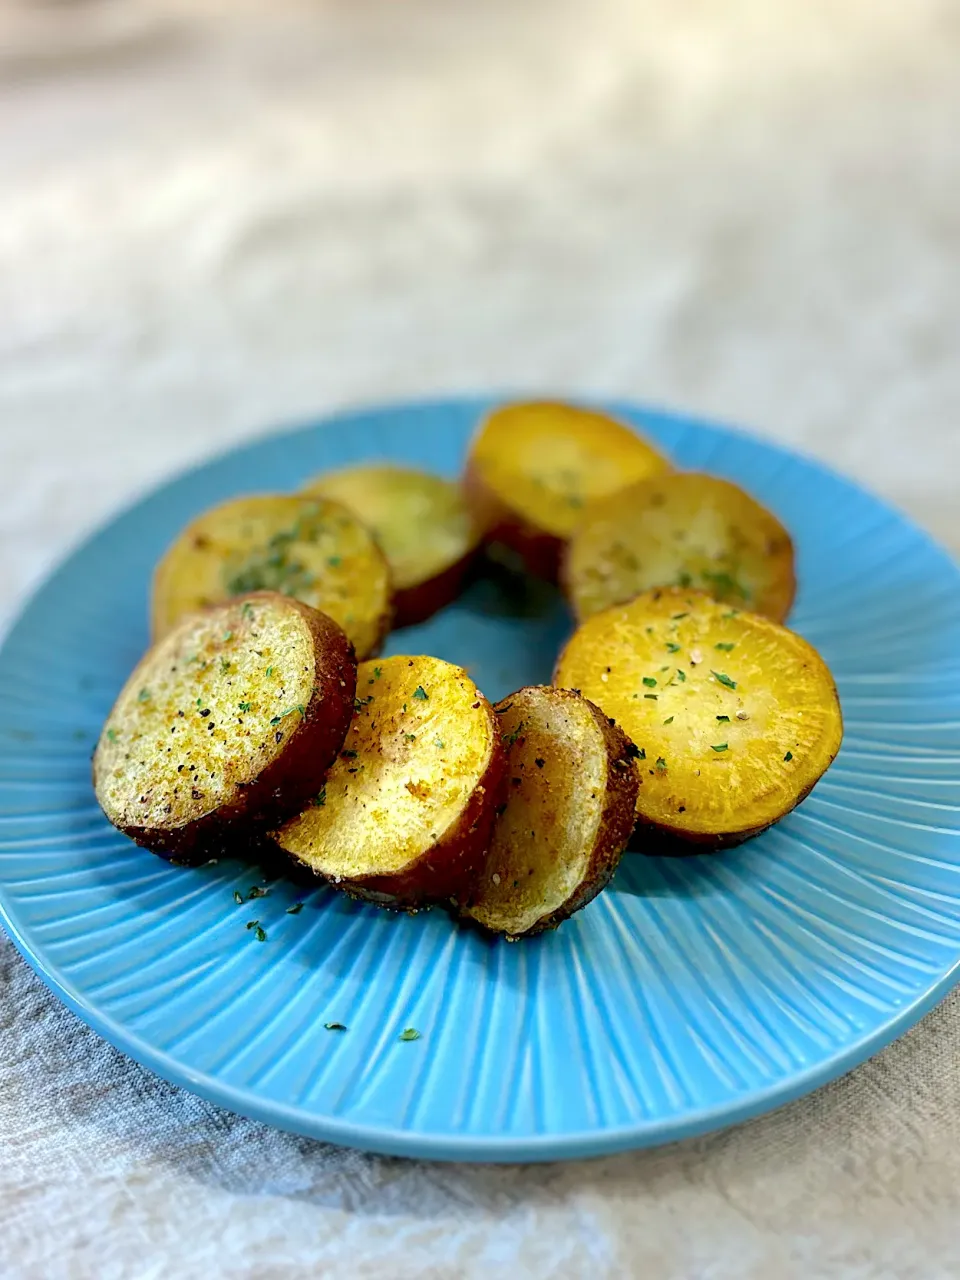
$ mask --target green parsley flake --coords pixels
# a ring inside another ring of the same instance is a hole
[[[340,1032],[345,1032],[347,1029],[346,1025],[335,1022],[329,1022],[324,1024],[325,1029],[329,1031]]]
[[[684,671],[678,668],[677,673],[677,678],[681,683],[686,682],[686,675]]]
[[[256,920],[251,920],[246,923],[246,929],[251,930],[259,927],[259,921],[255,919]]]
[[[353,759],[357,758],[357,752],[353,750],[349,749],[344,749],[341,753],[341,757],[349,759]]]
[[[715,670],[711,670],[711,674],[715,677],[720,684],[727,688],[735,690],[738,684],[727,675],[721,672]]]
[[[251,711],[252,707],[252,702],[248,701],[242,701],[238,703],[239,710],[243,713],[247,713]]]
[[[354,708],[357,713],[374,700],[373,695],[369,695],[364,698],[354,698]]]
[[[715,649],[724,652],[731,652],[736,647],[734,642],[719,642],[715,644]]]
[[[374,676],[376,680],[380,680],[382,676],[382,668],[378,666],[374,668]]]
[[[248,900],[251,900],[267,896],[268,892],[267,890],[259,886],[252,886],[248,892]]]
[[[224,633],[223,640],[225,642],[229,642],[233,637],[234,631],[230,630]]]
[[[333,556],[329,556],[327,561],[328,565],[333,568],[337,568],[341,566],[342,562],[342,557],[337,555]]]
[[[244,603],[241,611],[242,617],[249,620],[253,615],[253,605],[248,601]]]
[[[150,700],[151,696],[150,690],[147,688],[142,688],[138,695],[138,702],[144,703]]]
[[[731,718],[727,715],[716,715],[716,721],[721,722],[729,723]]]
[[[445,750],[445,742],[438,737],[436,737],[434,745],[439,750]]]
[[[220,661],[220,668],[221,674],[226,674],[229,670],[231,666],[231,661],[221,656]]]
[[[314,807],[323,807],[326,802],[326,786],[324,785],[313,800],[312,803]]]
[[[642,681],[643,685],[649,688],[655,688],[657,685],[657,679],[653,677],[643,677]]]
[[[402,1032],[398,1038],[402,1041],[409,1042],[417,1040],[421,1038],[420,1033],[415,1028],[409,1027]]]
[[[663,725],[668,725],[674,722],[674,716],[671,716],[663,721]]]
[[[406,741],[413,742],[417,740],[417,736],[414,734],[404,732],[403,736]]]
[[[658,694],[645,694],[644,697],[645,700],[658,700]]]
[[[672,620],[677,621],[681,620],[689,616],[687,612],[683,612],[672,615]]]
[[[302,901],[298,901],[286,909],[286,914],[295,915],[299,914],[304,905]]]
[[[108,728],[106,731],[106,737],[111,742],[115,742],[118,740],[119,734],[117,730],[113,728]]]
[[[274,670],[274,666],[267,666],[265,673],[266,677],[269,678],[272,676]]]
[[[681,646],[673,642],[667,642],[666,649],[671,653],[675,653],[680,652]]]
[[[265,942],[267,939],[267,935],[264,929],[258,924],[255,930],[255,937],[258,942]]]
[[[662,772],[667,769],[667,763],[664,757],[658,757],[656,761],[656,767],[658,771]]]
[[[715,752],[720,753],[728,751],[728,743],[723,743],[721,744],[711,745],[711,749]]]
[[[301,719],[305,719],[305,709],[302,704],[298,704],[270,719],[270,726],[276,726],[284,719],[297,712],[300,714]]]
[[[242,905],[244,900],[242,895],[239,891],[235,890],[233,893],[234,902],[238,905]]]
[[[792,761],[793,757],[793,753],[788,750],[784,757],[784,762],[788,762]]]
[[[422,701],[428,700],[428,695],[422,685],[419,684],[413,695],[414,699]]]

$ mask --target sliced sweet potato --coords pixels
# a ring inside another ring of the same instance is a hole
[[[463,913],[485,928],[512,938],[552,929],[587,904],[605,887],[614,872],[635,825],[639,778],[626,736],[595,705],[570,690],[528,686],[496,706],[508,751],[506,800],[496,821],[486,862]]]
[[[377,651],[389,628],[391,587],[387,563],[371,532],[346,507],[330,500],[300,495],[258,495],[238,498],[206,512],[188,526],[164,555],[155,573],[152,603],[153,637],[162,636],[183,615],[251,591],[270,590],[292,596],[327,614],[343,628],[361,659]]]
[[[619,723],[641,752],[641,784],[637,806],[640,822],[695,845],[719,847],[737,843],[761,832],[786,815],[808,794],[836,756],[843,736],[841,711],[833,679],[819,654],[803,638],[759,615],[737,611],[700,593],[673,588],[648,591],[630,602],[595,615],[580,626],[559,659],[554,683],[579,689]]]
[[[488,540],[505,544],[519,554],[530,572],[552,581],[558,577],[562,549],[582,517],[587,505],[632,483],[671,470],[669,461],[631,428],[600,412],[561,403],[527,402],[504,405],[487,416],[471,446],[464,484],[478,524],[486,531]]]
[[[305,492],[336,500],[351,509],[371,529],[388,561],[393,584],[394,626],[401,627],[424,621],[456,598],[479,549],[482,538],[468,508],[460,485],[429,473],[392,465],[370,464],[320,475],[306,486]]]
[[[735,484],[715,477],[694,473],[675,473],[642,481],[590,506],[568,545],[563,575],[568,597],[581,620],[654,587],[674,585],[699,589],[720,600],[780,621],[787,617],[795,592],[794,557],[790,535],[775,517]]]
[[[359,666],[356,714],[342,750],[315,802],[275,833],[276,842],[299,862],[347,892],[384,905],[408,908],[465,897],[482,864],[501,789],[505,758],[497,720],[490,705],[462,669],[433,657],[393,657]]]
[[[186,617],[147,652],[122,690],[104,726],[93,760],[93,781],[98,800],[108,820],[142,846],[183,862],[243,840],[255,825],[274,824],[298,810],[318,789],[343,743],[354,710],[356,662],[348,638],[331,619],[300,603],[275,593],[259,593]]]

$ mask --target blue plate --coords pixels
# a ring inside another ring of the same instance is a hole
[[[800,588],[792,624],[820,649],[836,675],[846,717],[846,742],[835,766],[803,806],[767,835],[733,852],[671,861],[628,855],[610,889],[556,933],[522,944],[490,942],[434,913],[412,918],[378,911],[323,889],[310,891],[299,914],[287,914],[298,891],[280,879],[253,905],[233,901],[264,877],[236,861],[180,870],[133,846],[106,824],[91,792],[88,761],[101,722],[146,641],[148,583],[155,560],[180,527],[201,509],[240,492],[292,487],[320,469],[378,455],[456,473],[484,401],[458,400],[353,413],[254,443],[166,485],[90,539],[44,585],[11,631],[0,658],[0,909],[7,929],[40,976],[92,1027],[157,1073],[228,1108],[307,1135],[378,1151],[434,1158],[523,1161],[589,1155],[680,1138],[756,1115],[843,1073],[904,1031],[953,985],[960,962],[960,573],[946,554],[890,507],[812,462],[722,428],[620,404],[612,411],[642,426],[684,467],[705,468],[740,482],[773,508],[797,538]],[[518,605],[483,583],[442,616],[390,639],[389,652],[427,652],[467,664],[491,698],[548,677],[570,623],[560,600],[544,588]],[[244,925],[255,915],[268,935],[262,943]]]

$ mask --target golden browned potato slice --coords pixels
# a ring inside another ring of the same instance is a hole
[[[155,574],[152,603],[153,637],[158,638],[185,614],[251,591],[271,590],[299,599],[332,617],[345,631],[360,658],[376,652],[389,629],[391,588],[387,563],[371,532],[349,510],[336,502],[308,496],[261,495],[237,498],[203,514],[185,529],[161,560]]]
[[[801,637],[759,615],[739,612],[700,593],[673,588],[644,593],[629,603],[593,616],[578,629],[561,656],[554,679],[557,685],[577,688],[617,720],[642,753],[638,815],[641,821],[684,840],[715,847],[738,843],[775,823],[803,800],[836,757],[842,738],[841,711],[832,676],[817,652]]]
[[[581,620],[654,587],[671,585],[702,590],[721,601],[782,621],[789,611],[795,592],[794,557],[790,536],[777,519],[736,485],[718,478],[696,473],[675,473],[643,481],[589,507],[569,544],[563,574],[568,596]]]
[[[107,720],[94,755],[93,778],[97,799],[109,820],[139,844],[182,862],[241,840],[254,825],[274,823],[295,812],[320,788],[326,771],[342,745],[353,714],[357,667],[349,640],[331,619],[300,603],[273,593],[260,593],[186,617],[148,651],[127,682]]]
[[[385,905],[410,908],[464,898],[481,866],[500,795],[505,758],[497,720],[490,706],[463,669],[432,657],[393,657],[359,666],[356,716],[322,794],[275,835],[278,844],[299,862],[351,894]]]
[[[582,517],[587,505],[632,483],[671,470],[668,460],[631,428],[599,412],[560,403],[530,402],[504,405],[487,416],[471,446],[465,481],[475,517],[490,541],[503,543],[520,555],[530,572],[553,581],[558,574],[562,549]]]
[[[487,859],[464,913],[489,930],[515,938],[552,928],[589,903],[605,886],[615,871],[635,824],[639,779],[628,739],[594,704],[571,691],[530,686],[512,695],[496,707],[508,751],[508,795],[496,822]]]
[[[333,499],[350,508],[373,532],[390,565],[394,594],[394,626],[401,627],[424,621],[456,598],[481,543],[481,534],[474,524],[460,485],[429,473],[390,465],[371,463],[321,475],[309,483],[305,492]]]

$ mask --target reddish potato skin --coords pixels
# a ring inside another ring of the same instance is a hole
[[[260,775],[245,784],[238,784],[236,800],[175,829],[126,826],[118,828],[135,843],[173,862],[192,866],[216,854],[240,854],[257,846],[267,828],[298,813],[322,784],[325,775],[342,746],[352,719],[358,669],[352,644],[336,622],[301,602],[270,592],[257,592],[228,603],[239,608],[244,600],[277,601],[296,609],[306,622],[313,638],[316,667],[313,694],[300,721],[288,736],[286,748]],[[95,752],[92,768],[94,790],[98,784],[97,756]],[[225,609],[227,605],[212,606],[210,613]],[[140,665],[145,664],[152,655],[149,650]]]
[[[494,714],[491,707],[488,711],[494,732],[490,760],[481,780],[458,819],[415,862],[399,875],[375,876],[339,881],[336,887],[353,897],[401,910],[413,910],[432,905],[455,905],[466,898],[483,869],[496,811],[505,791],[507,758]]]
[[[499,542],[511,549],[520,557],[527,571],[534,576],[554,584],[558,583],[566,544],[565,540],[534,527],[499,498],[484,481],[475,463],[472,459],[467,466],[463,481],[465,494],[472,513],[488,544]]]
[[[636,827],[629,845],[631,851],[652,856],[688,856],[718,852],[737,847],[769,830],[796,808],[812,793],[820,779],[818,778],[807,788],[773,821],[760,826],[735,832],[715,833],[692,833],[651,823],[638,814]],[[825,773],[836,758],[835,754],[830,757]]]
[[[398,628],[416,625],[427,620],[459,597],[478,561],[481,548],[479,544],[467,552],[464,556],[435,577],[411,587],[394,590],[393,599],[393,627]]]

